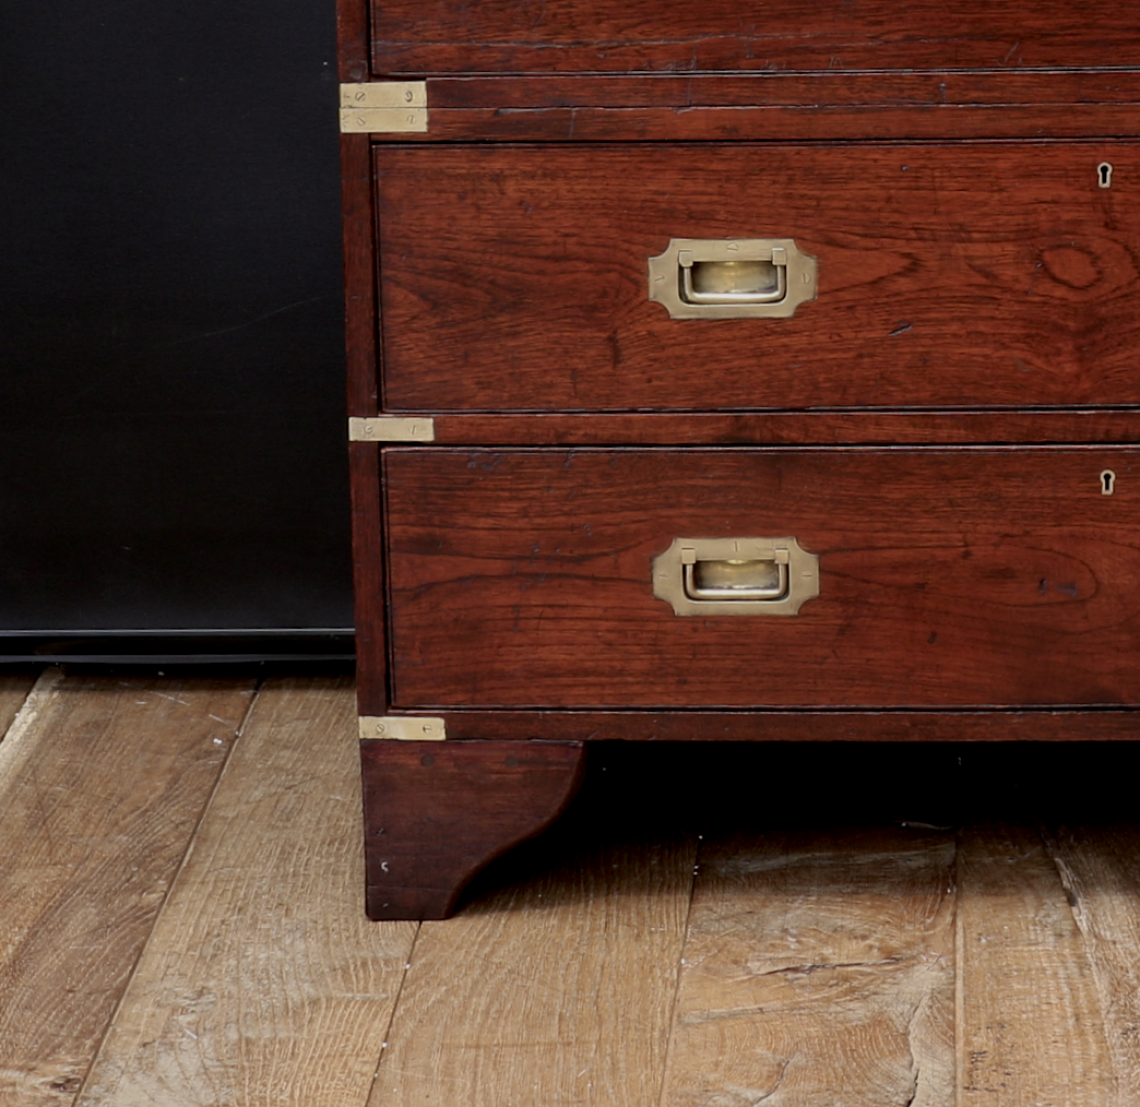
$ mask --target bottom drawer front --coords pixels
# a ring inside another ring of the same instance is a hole
[[[1140,451],[1118,448],[697,450],[463,450],[392,448],[383,450],[393,704],[402,707],[891,707],[1115,705],[1137,703],[1140,638],[1140,502]],[[694,540],[696,554],[667,563],[685,594],[731,602],[739,596],[758,608],[785,588],[776,539],[793,539],[816,566],[818,595],[804,599],[797,613],[728,615],[716,604],[681,615],[655,594],[654,567],[678,539]],[[768,541],[768,546],[736,559],[715,543],[734,538]]]

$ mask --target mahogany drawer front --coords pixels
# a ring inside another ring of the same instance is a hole
[[[388,578],[388,627],[393,704],[399,707],[891,707],[1128,705],[1140,702],[1140,452],[1129,448],[464,450],[395,447],[383,450]],[[819,594],[792,616],[680,616],[653,594],[653,561],[677,539],[787,537],[819,558]],[[1115,474],[1111,495],[1104,494],[1104,471]]]
[[[1126,66],[1140,64],[1140,29],[1132,5],[1104,0],[1039,0],[1033,5],[979,0],[950,5],[934,0],[833,0],[813,6],[786,0],[741,5],[723,0],[663,0],[637,5],[617,0],[486,0],[470,5],[438,0],[372,0],[372,67],[377,74],[409,73],[642,72],[1002,68],[1029,67]]]
[[[799,410],[816,407],[986,407],[1126,405],[1140,403],[1138,285],[1140,148],[1124,141],[1063,143],[754,145],[377,147],[375,155],[384,407],[391,411],[629,411]],[[675,319],[648,298],[648,260],[677,239],[789,239],[818,262],[817,299],[800,305],[791,319]],[[1100,165],[1112,165],[1111,187],[1101,188]]]

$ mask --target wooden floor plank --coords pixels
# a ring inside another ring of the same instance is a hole
[[[776,833],[726,833],[704,841],[691,915],[662,1103],[673,1107],[835,1107],[948,1107],[953,1098],[953,836],[902,829],[857,829]]]
[[[369,923],[363,913],[363,866],[355,702],[351,681],[327,678],[272,681],[263,688],[202,824],[79,1101],[82,1107],[259,1107],[364,1107],[417,927],[411,923]]]
[[[24,671],[8,672],[0,671],[0,742],[21,708],[36,681],[36,674]]]
[[[624,812],[620,819],[589,794],[549,834],[500,861],[454,920],[422,926],[365,921],[352,683],[331,678],[272,681],[260,694],[219,783],[217,778],[252,695],[252,681],[67,677],[48,669],[30,692],[0,678],[0,708],[17,714],[0,746],[0,1100],[4,1107],[68,1107],[80,1092],[79,1107],[612,1107],[1135,1107],[1140,1101],[1140,826],[1079,820],[1074,794],[1094,812],[1129,810],[1127,761],[1059,760],[1048,775],[1067,826],[1039,828],[1040,786],[1025,787],[1024,813],[1008,797],[1024,763],[1010,754],[991,762],[972,750],[975,809],[1005,813],[954,833],[886,825],[899,804],[934,822],[929,795],[884,782],[873,828],[844,828],[830,800],[791,798],[784,812],[765,794],[762,818],[796,830],[758,831],[757,779],[807,780],[813,765],[767,751],[592,750]],[[695,883],[696,827],[707,828]],[[1122,796],[1108,804],[1101,783],[1115,779]],[[833,772],[838,795],[850,776],[841,766]],[[97,1062],[83,1080],[120,999]],[[868,785],[850,809],[868,809]]]
[[[980,823],[963,830],[959,846],[959,1053],[960,1107],[1090,1107],[1129,1106],[1137,1101],[1113,1098],[1112,1056],[1105,1035],[1096,978],[1064,886],[1034,822],[1027,820],[1014,823]]]
[[[7,1107],[55,1107],[72,1101],[111,1018],[253,696],[254,680],[188,680],[148,677],[101,678],[63,675],[48,669],[32,691],[0,747],[0,895],[4,917],[0,937],[0,1102]]]
[[[485,894],[449,921],[423,924],[369,1107],[557,1107],[644,1107],[657,1101],[692,879],[697,836],[683,832],[604,835],[574,847],[573,816],[553,833],[571,845],[552,863],[550,839],[535,843],[536,875]]]
[[[1133,1107],[1140,1102],[1140,825],[1130,822],[1101,825],[1063,826],[1045,833],[1046,848],[1058,870],[1090,966],[1099,1008],[1088,1015],[1103,1027],[1111,1060],[1112,1083],[1104,1107]]]

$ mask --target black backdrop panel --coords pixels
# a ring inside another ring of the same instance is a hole
[[[318,630],[351,628],[333,3],[329,0],[173,0],[164,3],[7,0],[0,15],[0,569],[0,634],[48,631]]]

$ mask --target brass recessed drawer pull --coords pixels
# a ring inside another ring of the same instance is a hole
[[[786,269],[786,250],[773,248],[771,260],[758,259],[745,261],[694,261],[691,251],[682,251],[678,256],[682,282],[682,299],[688,304],[762,304],[777,303],[785,299],[787,292]]]
[[[789,553],[787,549],[773,549],[770,557],[713,559],[697,560],[695,549],[682,548],[682,571],[684,591],[687,598],[696,601],[778,600],[787,597]]]
[[[793,239],[713,240],[673,239],[664,253],[649,259],[649,300],[663,304],[673,319],[714,318],[790,317],[799,305],[816,297],[817,259],[801,252]]]
[[[675,539],[669,549],[653,560],[653,594],[671,605],[676,615],[796,615],[804,602],[819,595],[818,557],[804,550],[794,537],[776,538]]]

